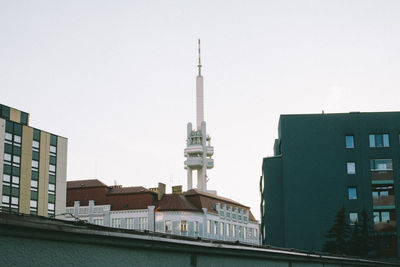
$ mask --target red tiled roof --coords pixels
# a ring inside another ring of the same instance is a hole
[[[156,209],[156,211],[195,211],[202,212],[202,210],[198,208],[189,201],[188,201],[184,195],[180,194],[165,194],[161,200],[160,200]]]
[[[106,187],[108,186],[97,179],[87,179],[85,180],[81,180],[67,181],[67,189],[74,188],[80,188],[97,187]]]
[[[184,193],[186,197],[187,196],[197,196],[195,195],[203,196],[207,198],[212,198],[210,199],[218,200],[222,203],[226,204],[227,203],[237,206],[247,209],[249,209],[249,207],[235,201],[231,199],[222,197],[215,194],[210,193],[202,191],[196,189],[192,189]]]

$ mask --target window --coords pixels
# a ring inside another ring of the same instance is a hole
[[[53,184],[49,184],[48,187],[49,193],[52,192],[56,191],[55,190],[55,185]]]
[[[10,183],[10,179],[11,179],[10,175],[6,174],[3,174],[3,182],[6,183]]]
[[[121,222],[120,218],[113,218],[112,221],[112,227],[115,228],[120,228],[121,226]]]
[[[139,220],[139,229],[142,230],[147,230],[148,227],[147,226],[148,218],[146,217],[140,217]]]
[[[54,211],[55,207],[56,206],[52,203],[48,203],[48,211]]]
[[[15,197],[12,197],[11,200],[11,204],[14,205],[18,205],[19,201],[19,199]]]
[[[210,234],[211,232],[211,220],[208,220],[207,223],[207,233]]]
[[[214,235],[217,235],[218,233],[218,222],[216,221],[214,221],[214,226],[213,231],[214,229]]]
[[[10,201],[10,197],[8,196],[3,195],[2,197],[2,201],[3,203],[7,203],[7,205]]]
[[[49,171],[54,173],[56,170],[56,169],[55,165],[50,164],[49,167]]]
[[[200,222],[196,221],[194,223],[194,232],[197,233],[199,232],[199,223]]]
[[[20,157],[16,155],[14,155],[13,158],[13,162],[17,164],[20,164]]]
[[[17,143],[21,143],[21,136],[15,135],[14,136],[14,142]]]
[[[227,237],[228,236],[230,235],[230,225],[228,222],[226,225],[226,233],[225,231]]]
[[[172,230],[171,225],[171,221],[170,220],[166,220],[165,223],[165,232],[170,232]]]
[[[392,159],[373,159],[369,161],[371,162],[370,163],[371,171],[384,171],[393,170],[393,168]]]
[[[33,209],[37,209],[37,201],[35,200],[30,200],[30,208]]]
[[[355,162],[347,162],[347,174],[354,174],[356,173],[355,166]]]
[[[380,212],[373,212],[374,219],[374,223],[389,222],[390,220],[390,212],[388,211],[384,211]]]
[[[129,229],[134,229],[134,218],[127,218],[126,221],[126,228]]]
[[[357,199],[357,191],[356,187],[349,187],[348,190],[348,198],[349,200],[353,200]]]
[[[36,160],[32,160],[32,168],[34,169],[38,169],[39,165],[38,166],[39,162]]]
[[[39,150],[39,142],[35,140],[33,140],[32,146],[33,150],[37,150],[35,151]]]
[[[223,236],[224,234],[224,224],[222,221],[220,224],[220,235]]]
[[[357,221],[358,223],[358,213],[349,213],[349,219],[350,225],[354,225]]]
[[[187,232],[187,221],[185,220],[181,220],[180,226],[180,230],[183,232]]]
[[[101,219],[93,219],[93,224],[98,225],[103,225],[103,219],[99,218]]]
[[[369,137],[369,141],[370,147],[389,147],[389,134],[370,134]]]
[[[50,145],[50,153],[55,154],[56,154],[57,150],[58,149],[54,146]]]
[[[5,140],[11,142],[12,142],[12,134],[6,132],[5,135]]]
[[[37,191],[38,186],[38,182],[39,181],[31,180],[31,190],[36,191]]]
[[[233,237],[236,238],[237,236],[237,225],[234,225],[233,228]]]
[[[4,159],[5,161],[9,161],[10,163],[11,159],[11,154],[4,153]]]
[[[15,184],[19,184],[19,177],[17,176],[12,176],[12,183]]]
[[[347,148],[352,148],[356,147],[354,145],[354,136],[352,135],[347,135],[349,136],[345,136],[346,149]]]

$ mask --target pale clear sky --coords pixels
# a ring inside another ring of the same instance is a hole
[[[97,178],[110,185],[115,181],[125,186],[140,185],[151,188],[164,181],[168,187],[182,183],[186,189],[186,173],[183,167],[187,122],[195,122],[195,89],[197,38],[202,39],[202,59],[205,84],[205,118],[215,151],[215,167],[208,174],[210,180],[208,186],[222,195],[249,205],[259,220],[259,181],[263,157],[272,155],[273,142],[276,137],[279,115],[286,113],[304,113],[399,110],[400,58],[400,1],[300,1],[130,1],[12,1],[0,0],[0,102],[30,113],[32,126],[69,138],[68,165],[68,180]]]

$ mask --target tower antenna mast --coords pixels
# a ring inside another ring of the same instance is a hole
[[[200,39],[198,39],[198,68],[199,74],[197,75],[201,76],[201,66],[202,68],[201,62],[201,58],[200,43]]]

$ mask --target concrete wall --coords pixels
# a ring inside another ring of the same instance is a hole
[[[208,267],[217,266],[241,267],[247,266],[288,267],[330,267],[339,266],[343,267],[358,266],[400,266],[393,264],[357,259],[310,254],[301,252],[228,244],[196,241],[195,239],[189,239],[167,238],[162,235],[156,235],[140,234],[134,231],[121,230],[48,219],[35,216],[20,216],[2,213],[0,217],[0,266],[175,266],[204,266]]]

